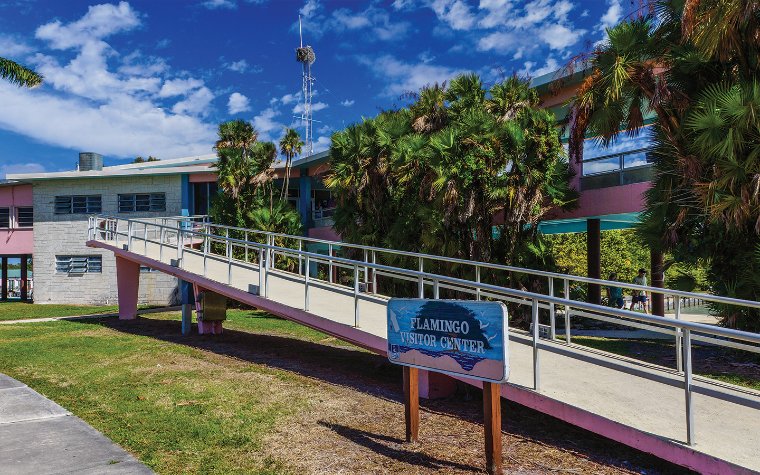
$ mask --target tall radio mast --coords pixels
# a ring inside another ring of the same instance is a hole
[[[296,60],[302,64],[302,87],[303,109],[300,117],[305,129],[304,138],[304,156],[311,156],[313,153],[313,130],[312,107],[312,91],[314,80],[311,74],[311,66],[315,61],[315,54],[313,49],[310,45],[303,46],[303,39],[301,18],[299,14],[299,29],[300,45],[296,50]]]

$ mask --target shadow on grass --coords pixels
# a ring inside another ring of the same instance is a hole
[[[449,468],[470,472],[481,472],[480,468],[462,464],[438,459],[417,451],[400,449],[393,446],[406,443],[401,439],[380,434],[373,433],[338,424],[333,424],[323,421],[317,423],[331,430],[348,440],[369,449],[375,453],[412,465],[426,468],[439,470]]]
[[[402,367],[392,364],[384,357],[356,349],[333,346],[292,337],[272,335],[225,329],[223,335],[198,335],[195,323],[190,336],[182,336],[180,321],[143,318],[131,321],[124,321],[107,319],[83,321],[79,323],[101,325],[124,333],[143,336],[183,345],[256,364],[284,370],[402,404]],[[517,438],[528,439],[565,451],[583,454],[584,458],[603,464],[629,469],[638,466],[646,468],[648,473],[691,473],[681,468],[617,443],[544,414],[502,399],[504,432]],[[482,404],[479,390],[458,381],[458,390],[453,396],[444,399],[420,401],[421,407],[428,412],[450,415],[478,424],[482,422]],[[406,462],[427,456],[391,448],[377,441],[397,442],[386,437],[336,425],[327,425],[336,433],[379,452]],[[425,464],[448,464],[452,463],[430,459],[419,462]]]

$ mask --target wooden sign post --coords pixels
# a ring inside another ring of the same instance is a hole
[[[408,442],[418,442],[419,428],[419,368],[456,376],[464,376],[483,381],[484,428],[486,464],[488,474],[503,475],[501,431],[501,383],[507,380],[509,373],[508,356],[507,319],[506,306],[497,302],[410,299],[390,299],[388,306],[388,356],[390,361],[404,366],[403,371],[406,436]]]

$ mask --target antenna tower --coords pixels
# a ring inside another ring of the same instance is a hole
[[[303,41],[301,18],[299,14],[299,29],[300,45],[296,50],[296,60],[302,64],[302,87],[303,109],[300,117],[305,129],[304,138],[304,156],[311,156],[313,153],[313,130],[312,107],[312,94],[313,84],[315,80],[311,73],[311,66],[315,61],[315,54],[313,48],[309,45],[304,46]]]

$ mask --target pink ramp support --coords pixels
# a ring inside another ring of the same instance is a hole
[[[137,318],[138,296],[140,269],[140,264],[116,255],[116,262],[117,286],[118,291],[119,319],[124,320],[132,320]]]

